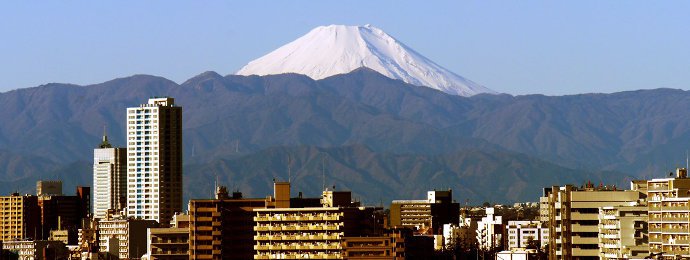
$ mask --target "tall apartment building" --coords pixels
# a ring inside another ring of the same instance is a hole
[[[548,237],[549,227],[543,227],[541,221],[509,221],[507,227],[506,225],[508,239],[507,250],[521,249],[525,249],[529,246],[529,243],[536,243],[537,246],[541,248],[545,247],[548,243]]]
[[[649,256],[648,231],[648,209],[646,205],[638,205],[634,206],[623,206],[601,207],[599,213],[599,253],[600,259],[618,259],[643,258]]]
[[[26,238],[38,238],[41,234],[41,215],[37,196],[29,195],[20,195],[15,193],[9,196],[0,196],[0,238],[4,241],[11,241],[22,240]]]
[[[636,205],[640,199],[644,199],[644,193],[638,190],[618,190],[613,187],[606,187],[601,184],[598,188],[589,183],[586,187],[579,188],[571,185],[561,186],[555,186],[545,189],[543,197],[540,201],[547,210],[548,221],[544,224],[549,226],[549,259],[599,259],[598,230],[599,219],[599,208],[613,206]]]
[[[443,224],[457,224],[459,221],[460,210],[459,203],[453,202],[452,195],[452,190],[446,191],[427,191],[427,200],[394,200],[390,207],[390,225],[414,228],[418,230],[422,233],[433,234],[441,234],[443,229]]]
[[[650,253],[658,255],[660,254],[668,258],[676,257],[685,258],[690,257],[690,180],[687,176],[687,169],[677,169],[675,178],[665,178],[649,180],[647,186],[648,190],[649,246]]]
[[[94,151],[93,174],[93,213],[95,218],[102,218],[106,217],[107,211],[111,209],[118,211],[126,207],[127,179],[127,152],[125,148],[115,148],[109,143],[106,135],[104,135],[101,143]]]
[[[164,225],[168,225],[175,213],[182,211],[182,108],[175,105],[173,98],[167,97],[163,98],[152,98],[145,104],[127,109],[127,215],[132,217],[155,220]]]

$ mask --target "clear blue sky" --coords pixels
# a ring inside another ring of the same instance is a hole
[[[499,1],[201,1],[7,1],[0,4],[0,91],[30,87],[52,82],[90,84],[135,74],[150,74],[166,77],[179,83],[204,71],[212,70],[224,75],[233,73],[249,61],[299,37],[318,25],[338,24],[359,25],[368,23],[380,28],[432,60],[456,73],[500,92],[515,94],[541,94],[556,95],[595,92],[612,92],[663,87],[690,89],[690,1],[668,1]]]

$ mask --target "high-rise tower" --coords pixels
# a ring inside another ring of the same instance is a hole
[[[139,217],[158,221],[162,225],[168,225],[175,213],[182,211],[182,108],[174,105],[174,99],[169,97],[162,98],[150,98],[147,104],[127,109],[127,149],[128,163],[127,186],[127,215],[133,217]]]
[[[127,165],[125,148],[114,148],[108,141],[107,135],[104,133],[102,142],[94,151],[93,178],[93,204],[92,204],[94,216],[98,218],[104,218],[108,209],[121,210],[126,206],[126,196],[127,188],[126,183]]]

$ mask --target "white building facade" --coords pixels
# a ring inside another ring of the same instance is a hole
[[[127,192],[127,208],[126,212],[128,216],[150,220],[155,220],[164,225],[168,224],[176,212],[181,212],[182,208],[182,108],[174,105],[174,98],[164,97],[166,98],[152,98],[145,104],[127,109],[127,155],[128,159]]]
[[[103,141],[98,148],[94,149],[93,178],[93,212],[95,217],[100,218],[105,218],[108,209],[120,210],[126,206],[126,195],[127,189],[126,182],[127,173],[126,148],[113,148],[108,141],[104,134]]]
[[[502,246],[502,238],[503,225],[501,216],[495,216],[495,210],[492,206],[485,209],[486,215],[482,220],[477,223],[477,240],[480,250],[492,250],[498,248]]]

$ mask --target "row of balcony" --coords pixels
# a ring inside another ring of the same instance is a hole
[[[661,217],[653,216],[649,216],[649,221],[652,222],[690,222],[690,217],[665,217],[667,216]]]
[[[334,215],[312,216],[301,216],[255,216],[253,221],[259,222],[282,221],[336,221],[340,220],[340,215]]]
[[[329,244],[286,244],[264,245],[254,245],[254,250],[260,251],[275,250],[338,250],[342,249],[341,243],[331,243]]]
[[[254,259],[342,259],[342,255],[338,253],[328,254],[320,254],[298,253],[300,254],[294,253],[296,254],[260,254],[254,255]]]
[[[309,230],[339,230],[341,225],[287,225],[285,226],[254,226],[254,231],[288,231]]]
[[[651,206],[649,207],[649,211],[690,211],[690,207],[687,205],[683,206],[665,206],[657,207]]]
[[[339,240],[342,233],[334,233],[336,234],[325,235],[327,234],[319,235],[320,234],[314,235],[313,234],[307,235],[269,235],[271,236],[260,235],[254,236],[254,240],[261,241],[284,240]]]
[[[649,227],[649,232],[654,232],[673,233],[690,233],[690,229],[688,227],[676,228],[665,228]]]

